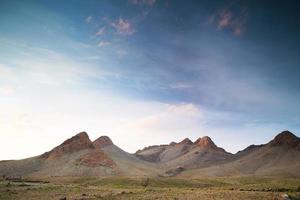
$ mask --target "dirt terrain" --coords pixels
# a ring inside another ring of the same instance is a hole
[[[190,180],[185,179],[163,178],[131,178],[121,177],[107,178],[83,177],[79,178],[57,177],[37,181],[29,180],[1,180],[0,185],[0,199],[6,200],[15,199],[34,200],[47,199],[51,200],[56,199],[58,200],[69,199],[73,200],[96,199],[174,199],[197,199],[210,200],[214,199],[235,200],[252,200],[262,199],[267,200],[281,200],[289,198],[295,200],[300,199],[300,179],[290,178],[266,178],[249,177],[219,178],[196,179]]]

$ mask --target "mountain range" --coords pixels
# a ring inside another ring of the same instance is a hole
[[[81,132],[44,154],[29,158],[20,160],[10,160],[0,161],[0,175],[10,177],[21,176],[40,177],[63,176],[160,176],[169,177],[171,176],[193,178],[212,176],[244,176],[248,175],[271,176],[300,176],[300,138],[288,131],[283,131],[277,135],[268,143],[260,145],[252,145],[243,150],[233,154],[226,151],[222,148],[217,146],[210,137],[206,136],[198,139],[194,142],[187,138],[177,143],[172,141],[170,144],[149,146],[142,149],[133,154],[127,153],[113,143],[110,138],[106,136],[102,136],[92,142],[86,132]]]

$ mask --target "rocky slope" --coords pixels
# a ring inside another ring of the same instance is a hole
[[[113,144],[109,137],[105,136],[101,136],[93,142],[89,138],[86,132],[81,132],[67,140],[50,151],[38,156],[22,160],[8,161],[0,161],[0,175],[9,176],[87,176],[100,176],[123,175],[134,175],[138,176],[155,174],[158,171],[150,164],[148,164],[132,155],[125,152]]]
[[[222,162],[232,155],[223,149],[216,146],[212,140],[207,136],[204,137],[198,139],[194,142],[187,138],[178,143],[172,142],[168,145],[153,146],[147,147],[143,149],[136,152],[135,155],[141,159],[151,162],[154,162],[162,165],[169,170],[175,167],[178,168],[179,166],[185,169],[207,166],[218,163]]]
[[[65,154],[71,153],[82,150],[87,149],[94,149],[94,145],[93,144],[90,140],[86,132],[82,132],[65,141],[60,145],[56,147],[49,152],[47,152],[41,155],[41,158],[48,159],[56,159],[64,155]]]
[[[190,176],[194,177],[211,176],[253,175],[286,176],[300,176],[300,138],[288,131],[283,131],[267,144],[259,145],[252,145],[241,151],[229,158],[227,162],[222,164],[203,168],[199,169],[195,169],[188,172],[184,172],[181,176]]]

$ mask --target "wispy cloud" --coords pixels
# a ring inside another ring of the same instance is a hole
[[[101,41],[98,43],[98,47],[103,48],[109,45],[111,43],[106,41]]]
[[[122,58],[123,57],[127,54],[129,53],[125,50],[123,49],[118,49],[117,48],[116,53],[118,56],[118,58]]]
[[[85,19],[86,24],[87,23],[91,23],[93,19],[93,17],[91,16],[87,16]]]
[[[87,80],[91,77],[98,79],[103,79],[106,75],[110,76],[108,71],[95,66],[85,61],[76,60],[72,58],[66,54],[50,49],[33,47],[29,46],[19,46],[18,48],[23,51],[28,53],[24,55],[16,54],[14,60],[10,61],[10,66],[6,65],[0,64],[0,72],[5,72],[4,74],[0,74],[1,81],[5,80],[7,84],[4,85],[12,85],[9,83],[14,83],[15,86],[19,86],[24,85],[23,81],[27,83],[31,83],[36,86],[41,85],[53,86],[81,84],[83,81]],[[7,89],[1,91],[8,91],[11,89],[5,88]]]
[[[208,18],[208,23],[211,24],[215,25],[217,28],[217,30],[221,30],[225,29],[229,30],[235,35],[241,35],[245,30],[246,23],[248,18],[248,11],[245,9],[240,9],[239,11],[235,11],[232,9],[226,8],[218,11],[212,15]]]
[[[219,29],[223,29],[228,27],[232,24],[232,20],[233,16],[232,12],[228,10],[223,10],[222,12],[218,13],[219,18],[217,22],[217,25]]]
[[[119,49],[118,45],[120,44],[122,40],[129,36],[132,36],[136,31],[134,27],[134,23],[130,20],[122,17],[116,19],[112,19],[108,17],[102,17],[98,22],[88,23],[88,24],[94,31],[94,32],[90,38],[94,40],[95,46],[102,48],[106,47],[109,45],[114,49],[118,57],[122,57],[126,54],[122,52],[121,53],[116,49]],[[136,20],[133,22],[137,23]],[[86,18],[90,20],[92,19],[88,18]],[[101,38],[100,42],[99,38]]]
[[[117,128],[116,132],[127,130],[128,133],[135,134],[140,135],[138,136],[150,137],[154,135],[158,135],[169,138],[169,142],[175,138],[180,138],[184,132],[188,132],[190,135],[197,134],[200,130],[201,125],[206,122],[202,111],[195,105],[191,103],[180,103],[178,104],[165,104],[157,105],[153,114],[148,113],[148,114],[142,117],[128,122],[123,124]]]
[[[104,25],[103,27],[102,27],[96,32],[95,36],[100,36],[104,34],[106,29]]]
[[[170,85],[170,88],[173,89],[183,90],[192,88],[193,86],[191,84],[178,82],[179,83],[174,83]]]
[[[217,144],[233,152],[250,144],[244,138],[252,133],[247,128],[239,127],[217,127],[223,124],[241,123],[242,118],[231,113],[210,110],[194,103],[166,103],[147,100],[135,100],[119,95],[109,93],[110,91],[83,87],[89,83],[89,78],[98,79],[106,75],[98,68],[94,68],[86,64],[88,62],[79,63],[65,55],[55,51],[47,49],[29,47],[26,51],[31,52],[25,57],[16,57],[17,62],[12,63],[19,69],[14,70],[0,64],[0,71],[15,76],[14,80],[24,87],[13,94],[18,98],[6,97],[12,100],[7,102],[4,98],[0,98],[0,129],[5,135],[0,133],[1,141],[5,141],[5,145],[0,148],[5,149],[14,144],[18,144],[22,150],[14,154],[0,154],[0,158],[20,158],[39,154],[51,148],[61,141],[75,133],[83,130],[88,131],[93,139],[102,134],[109,135],[116,144],[128,151],[133,152],[139,148],[153,144],[168,143],[173,140],[178,141],[186,137],[193,139],[209,134]],[[213,92],[222,95],[211,99],[219,99],[224,97],[221,90],[226,90],[227,86],[223,84],[229,80],[221,80],[224,87],[219,90],[210,87],[206,96]],[[273,127],[266,129],[258,128],[254,131],[261,134],[271,134],[275,132]],[[237,136],[231,133],[238,132],[244,136],[238,144],[230,144]],[[42,145],[36,149],[27,149],[27,145],[32,145],[37,142]],[[128,143],[128,136],[135,142]],[[240,96],[244,96],[242,92],[235,92]],[[232,85],[241,85],[238,81]],[[36,137],[41,133],[44,137]],[[236,98],[232,100],[236,105]],[[49,128],[49,124],[55,125]],[[213,79],[214,85],[217,80]],[[198,94],[194,89],[193,93]],[[157,135],[161,137],[152,137]],[[26,145],[23,144],[26,139]],[[204,85],[202,81],[200,85]]]
[[[183,138],[188,137],[193,140],[203,136],[208,135],[213,138],[217,145],[224,147],[227,151],[235,152],[251,144],[248,136],[256,133],[268,135],[269,134],[275,133],[278,127],[275,129],[271,127],[256,126],[254,133],[252,132],[254,129],[248,130],[250,129],[244,127],[244,123],[236,113],[225,112],[210,110],[192,103],[183,103],[165,104],[148,104],[154,112],[148,113],[135,119],[129,120],[121,124],[112,131],[121,135],[125,133],[138,142],[140,148],[153,144],[166,144],[172,141],[181,141]],[[239,139],[239,144],[234,143],[236,137],[235,132],[238,130],[243,137]],[[235,128],[234,123],[238,123],[239,128]],[[218,127],[223,123],[227,124],[227,126]],[[150,138],[146,141],[139,138],[141,138]],[[132,148],[131,153],[137,149]]]
[[[122,18],[120,18],[116,21],[111,23],[111,26],[116,30],[118,34],[125,35],[131,35],[135,33],[135,29],[133,27],[132,23],[128,22],[130,21]]]
[[[152,6],[158,1],[156,0],[129,0],[129,2],[135,5],[144,6],[142,5]]]

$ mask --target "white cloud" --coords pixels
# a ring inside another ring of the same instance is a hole
[[[63,84],[68,85],[80,84],[82,80],[92,77],[99,79],[109,76],[116,76],[98,66],[89,65],[85,62],[76,61],[66,55],[48,49],[34,48],[30,48],[28,55],[14,59],[12,62],[12,64],[18,67],[11,68],[11,76],[13,76],[16,83],[22,85],[22,81],[30,83],[35,83],[42,84],[50,86],[59,86]]]
[[[121,129],[128,129],[132,132],[138,134],[147,136],[149,134],[154,134],[161,135],[162,133],[175,135],[179,133],[185,132],[189,132],[191,135],[204,121],[203,114],[195,105],[191,104],[186,104],[174,104],[173,105],[167,104],[162,105],[161,109],[157,111],[154,115],[149,115],[131,122],[123,127],[122,125]]]
[[[5,86],[0,86],[0,94],[5,95],[10,95],[14,94],[15,90],[16,89],[12,86],[8,85],[3,85]]]
[[[10,159],[23,158],[40,154],[51,149],[66,139],[81,131],[87,131],[93,140],[104,134],[110,136],[115,143],[126,151],[134,152],[138,149],[149,145],[167,143],[188,137],[193,140],[205,135],[211,136],[217,144],[232,152],[258,141],[249,140],[253,132],[266,135],[275,133],[278,127],[273,126],[265,128],[261,126],[255,129],[247,127],[226,127],[224,124],[236,123],[240,117],[232,113],[212,111],[191,103],[172,103],[168,104],[154,101],[137,100],[117,94],[112,91],[91,87],[89,80],[96,80],[114,77],[116,74],[105,71],[99,66],[95,67],[86,61],[82,62],[51,50],[31,47],[26,50],[26,56],[16,56],[12,62],[13,68],[0,63],[0,82],[8,87],[17,88],[12,95],[8,95],[0,99],[0,141],[2,141],[0,148],[0,159]],[[18,151],[6,152],[13,146],[18,146]],[[235,143],[237,135],[243,137],[239,139],[238,147]],[[234,81],[231,85],[239,85]],[[225,126],[218,128],[220,124]],[[221,91],[216,92],[222,95]]]
[[[98,43],[98,47],[103,48],[109,45],[111,43],[106,41],[101,41]]]
[[[10,76],[11,74],[11,69],[6,66],[7,65],[0,64],[0,75],[3,76]]]
[[[128,151],[133,152],[146,146],[158,144],[167,144],[173,141],[178,142],[187,137],[194,141],[200,137],[206,136],[210,136],[217,145],[222,147],[231,152],[236,152],[245,148],[251,144],[267,143],[273,136],[272,134],[279,132],[283,127],[274,124],[270,126],[263,124],[256,124],[255,128],[249,128],[242,120],[239,122],[240,118],[241,117],[233,113],[216,111],[205,109],[190,103],[166,104],[151,102],[147,104],[151,106],[152,113],[145,113],[141,116],[121,123],[111,130],[118,137],[117,144]],[[236,143],[238,137],[239,144]]]
[[[107,135],[112,138],[113,142],[125,150],[130,152],[134,152],[138,149],[148,145],[168,143],[172,141],[179,141],[186,137],[188,137],[194,140],[205,135],[210,135],[217,144],[231,151],[237,151],[241,147],[245,147],[254,141],[249,140],[251,134],[257,133],[262,134],[270,134],[274,133],[274,126],[267,128],[261,126],[255,129],[246,127],[240,129],[237,135],[244,135],[239,140],[239,145],[234,144],[237,130],[237,128],[218,128],[214,126],[219,123],[229,123],[235,122],[238,117],[230,113],[225,113],[208,110],[190,103],[179,103],[169,104],[153,101],[134,100],[103,90],[91,89],[83,87],[71,87],[63,82],[56,87],[42,83],[36,82],[31,82],[25,77],[20,76],[18,77],[23,84],[23,89],[12,97],[0,98],[0,140],[4,142],[0,147],[0,160],[4,159],[23,158],[40,154],[51,149],[73,135],[81,131],[87,131],[91,138],[93,140],[102,135]],[[18,151],[5,152],[12,146],[18,146]],[[76,82],[77,76],[72,76],[75,80],[70,80]],[[36,148],[28,148],[28,146],[33,146]],[[209,123],[213,123],[210,127]]]
[[[91,23],[93,19],[93,17],[91,16],[87,16],[85,19],[86,24],[87,23]]]
[[[126,50],[122,49],[118,49],[117,48],[116,53],[119,59],[120,58],[121,58],[125,56],[125,54],[126,56],[128,52]]]
[[[129,121],[118,126],[113,132],[119,135],[123,133],[127,133],[128,139],[124,141],[120,141],[121,146],[126,144],[128,150],[132,152],[136,151],[138,147],[139,148],[146,146],[156,144],[168,143],[172,141],[179,141],[186,137],[190,137],[194,139],[200,136],[202,131],[202,126],[206,123],[206,119],[205,115],[206,111],[202,110],[194,104],[188,103],[182,103],[178,104],[152,104],[153,114],[149,113],[139,118]],[[128,144],[128,140],[134,141]]]

